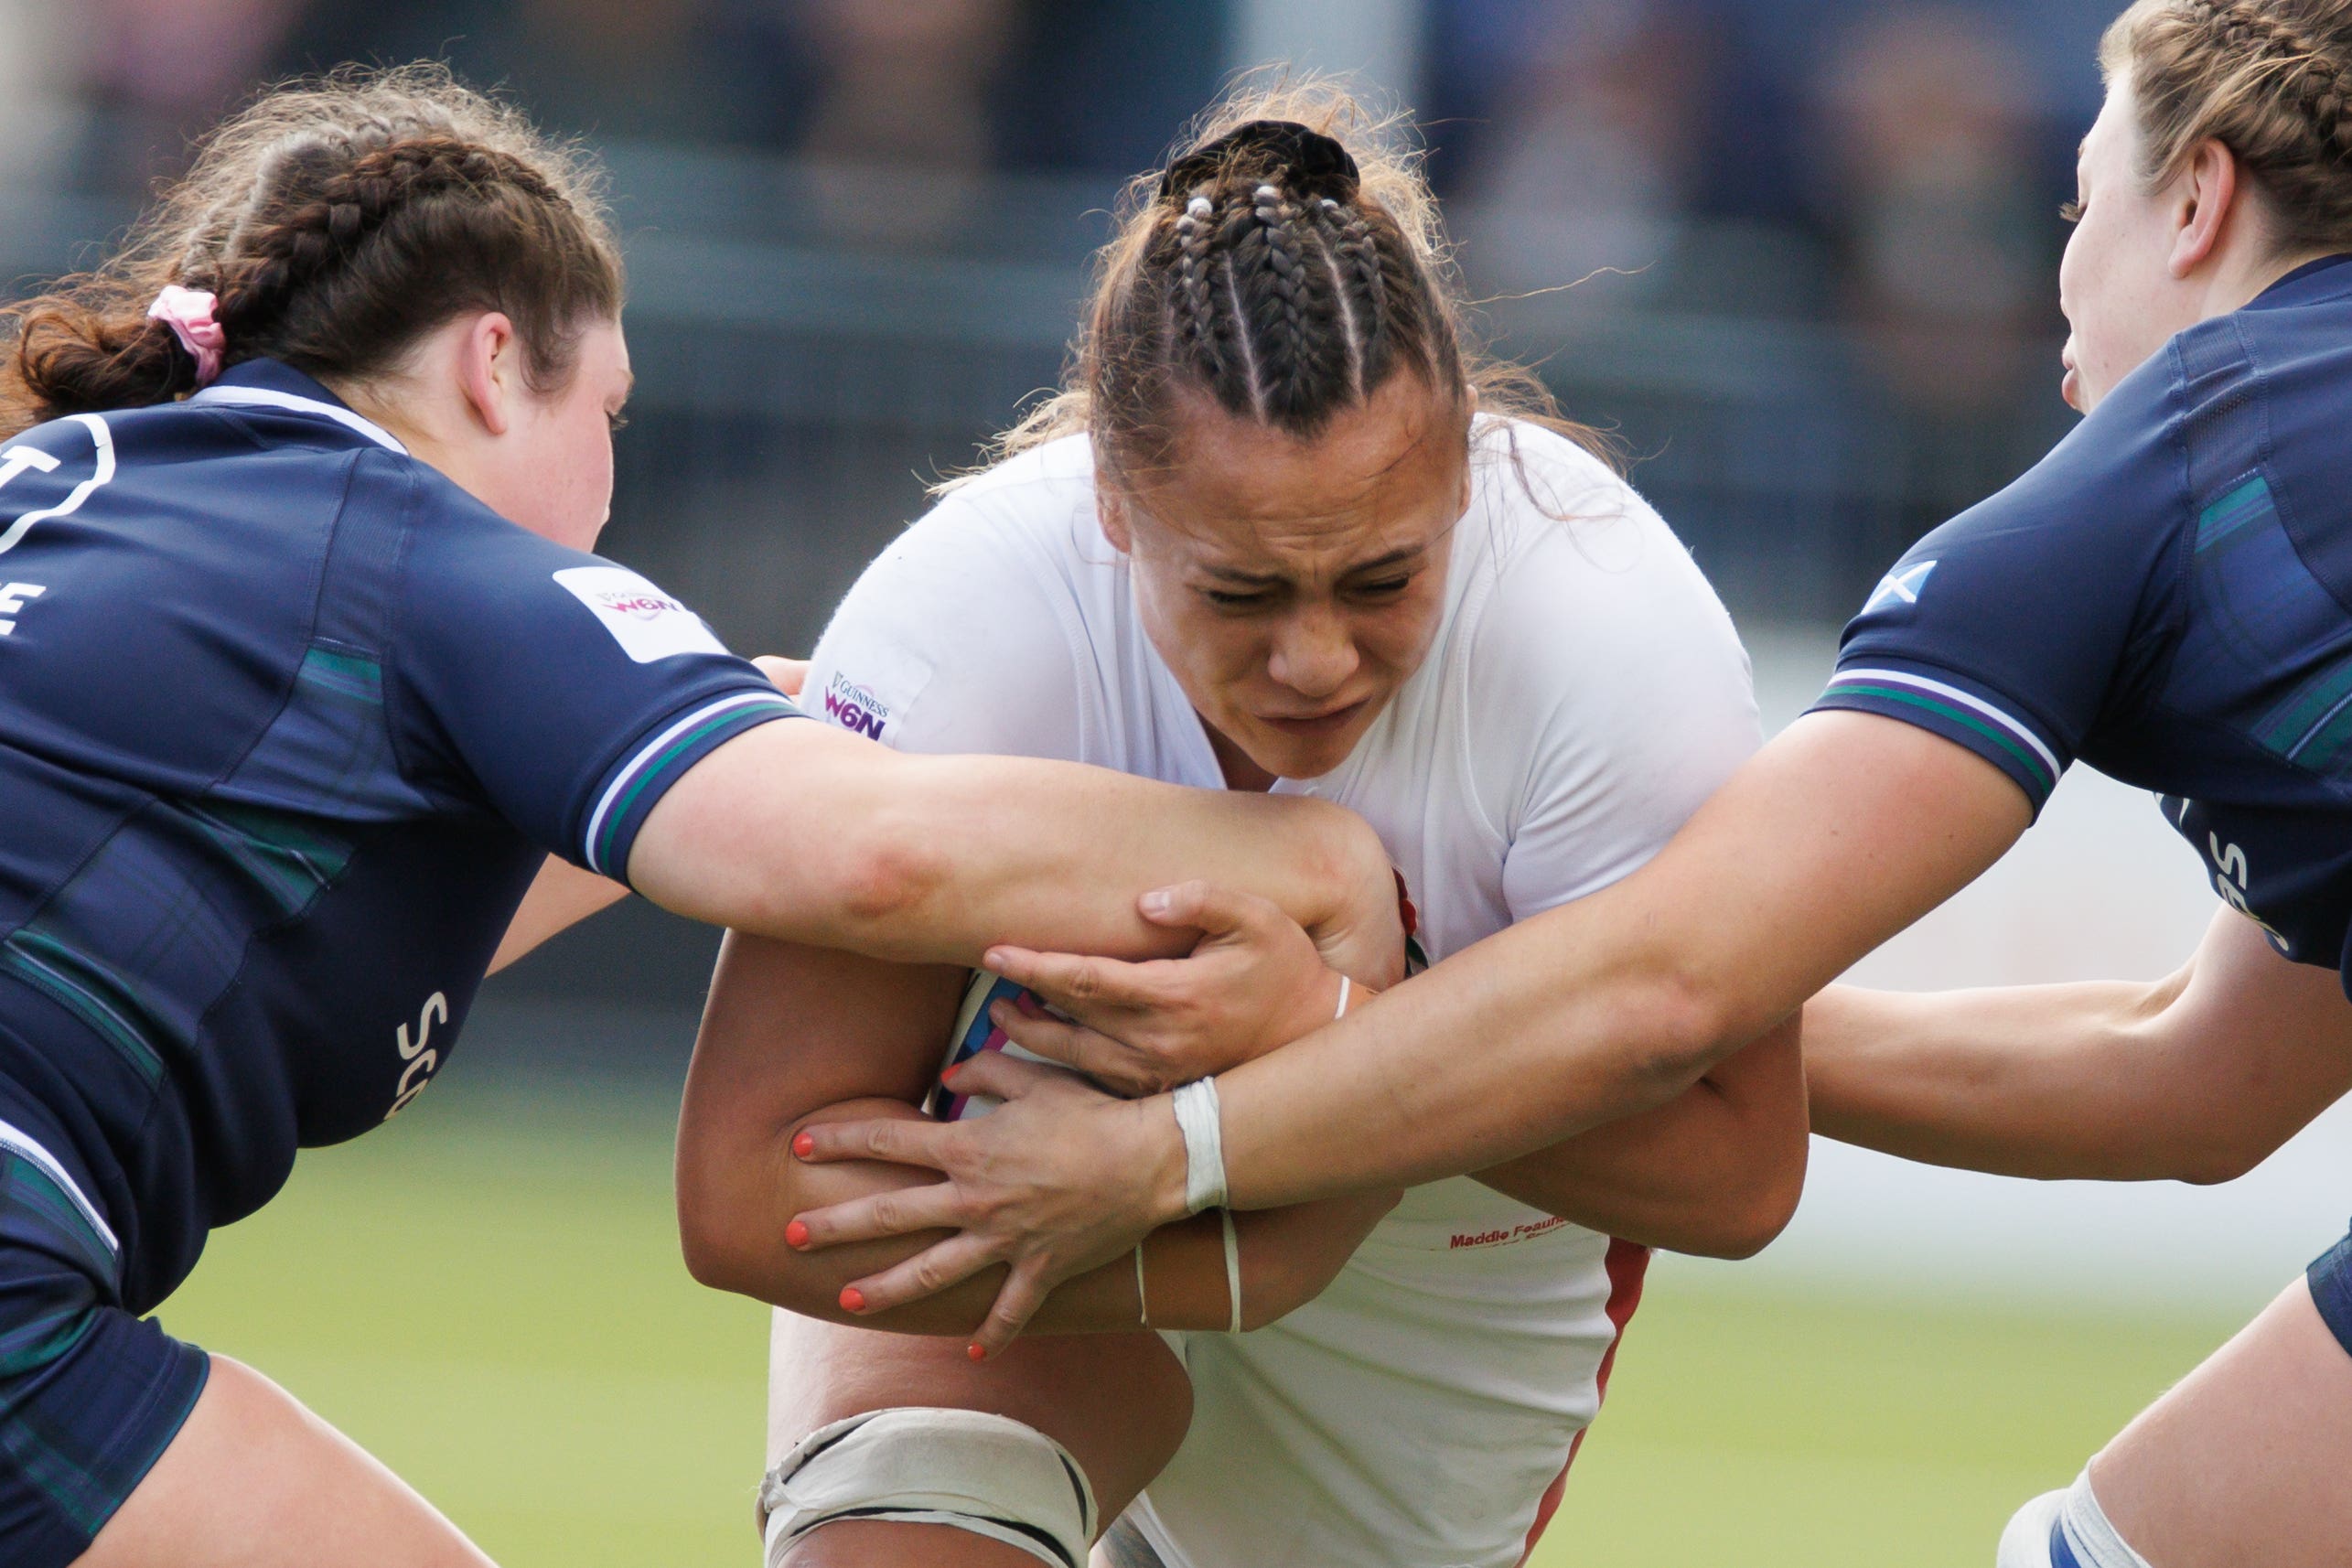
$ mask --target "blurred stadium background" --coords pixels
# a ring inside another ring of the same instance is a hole
[[[634,275],[629,325],[639,376],[607,550],[682,594],[743,650],[804,650],[854,573],[1058,366],[1110,201],[1232,70],[1270,63],[1345,70],[1421,113],[1470,286],[1502,349],[1540,364],[1573,413],[1614,431],[1743,624],[1773,722],[1799,712],[1827,670],[1837,621],[1912,537],[2022,471],[2067,424],[2056,394],[2057,205],[2099,92],[2091,49],[2115,0],[0,0],[0,284],[16,289],[97,258],[199,128],[263,80],[342,61],[441,58],[588,140],[608,159]],[[285,1199],[228,1233],[164,1316],[175,1330],[255,1360],[371,1445],[513,1565],[747,1562],[759,1440],[762,1314],[691,1285],[675,1260],[666,1137],[714,940],[638,905],[601,918],[491,984],[442,1090],[376,1138],[306,1156]],[[1784,1241],[1751,1265],[1662,1264],[1541,1564],[1982,1564],[2009,1509],[2050,1485],[2333,1238],[2352,1189],[2352,1118],[2338,1112],[2232,1187],[2051,1188],[1922,1170],[1820,1145],[1804,1210]],[[2018,854],[1862,974],[1902,987],[2162,972],[2186,953],[2210,911],[2192,858],[2128,790],[2078,776]]]

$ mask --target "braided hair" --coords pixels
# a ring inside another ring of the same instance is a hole
[[[1187,400],[1205,398],[1227,413],[1311,441],[1339,413],[1363,404],[1402,371],[1418,378],[1466,438],[1473,408],[1546,425],[1600,451],[1606,444],[1564,418],[1530,371],[1487,357],[1468,343],[1446,248],[1416,156],[1400,146],[1395,120],[1379,121],[1335,83],[1311,78],[1269,85],[1246,80],[1207,116],[1169,166],[1132,182],[1116,236],[1098,258],[1098,284],[1063,389],[998,441],[999,458],[1083,429],[1094,444],[1098,473],[1116,482],[1170,462]]]
[[[2101,63],[2110,80],[2130,83],[2143,144],[2142,177],[2158,187],[2177,175],[2201,143],[2219,140],[2265,191],[2282,252],[2352,249],[2352,0],[2139,0],[2111,24],[2101,45]]]
[[[514,321],[533,389],[549,392],[569,377],[581,329],[619,314],[624,274],[591,172],[570,149],[549,144],[511,108],[456,84],[441,67],[419,66],[387,71],[354,71],[273,90],[205,139],[193,166],[108,264],[0,313],[0,438],[51,417],[163,403],[195,389],[198,365],[166,323],[147,319],[147,305],[166,284],[214,292],[229,361],[274,358],[327,381],[361,381],[390,370],[424,334],[469,310],[501,310]]]

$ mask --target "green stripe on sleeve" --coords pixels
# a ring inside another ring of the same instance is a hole
[[[1835,685],[1828,695],[1859,694],[1923,709],[1989,739],[2019,763],[2037,784],[2040,797],[2046,799],[2056,784],[2040,759],[2000,729],[1955,706],[1926,694],[1891,687],[1847,682]]]

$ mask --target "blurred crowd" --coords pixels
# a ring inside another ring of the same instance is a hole
[[[2097,108],[2096,38],[2120,0],[1417,0],[1420,45],[1411,81],[1374,84],[1419,111],[1474,292],[1509,299],[1566,285],[1578,319],[1662,315],[1817,323],[1849,346],[1841,377],[1855,430],[1889,409],[1903,419],[1904,493],[1960,502],[2022,467],[2004,437],[2021,406],[2055,413],[2057,203],[2071,192],[2072,147]],[[1100,204],[1116,176],[1145,168],[1235,67],[1236,7],[1282,0],[0,0],[0,188],[135,192],[184,156],[188,135],[264,80],[345,62],[443,58],[471,81],[504,84],[543,120],[614,145],[700,145],[789,159],[815,194],[816,223],[843,245],[966,250],[1001,176],[1084,176]],[[2050,421],[2037,413],[2024,446],[2046,439]]]

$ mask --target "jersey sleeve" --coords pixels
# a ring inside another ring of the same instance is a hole
[[[1089,714],[1079,660],[1086,639],[1065,585],[1066,565],[1039,546],[1029,529],[973,499],[953,495],[877,556],[846,596],[815,650],[801,703],[811,715],[908,752],[985,754],[1088,761]]]
[[[402,704],[394,718],[405,765],[444,787],[472,793],[540,846],[599,874],[624,879],[634,840],[656,803],[696,763],[732,737],[797,711],[752,664],[729,653],[697,615],[635,572],[489,517],[424,517],[410,532],[409,554],[398,577],[393,668]]]
[[[1472,649],[1473,713],[1528,715],[1523,727],[1498,725],[1509,743],[1479,742],[1480,803],[1506,841],[1502,892],[1514,921],[1586,895],[1638,869],[1761,744],[1748,660],[1719,600],[1673,534],[1627,486],[1611,485],[1612,505],[1564,521],[1540,519],[1538,535],[1506,562]]]
[[[2112,705],[2127,700],[2162,639],[2187,499],[2186,470],[2175,435],[2176,398],[2168,351],[2129,376],[2035,467],[2003,490],[1928,535],[1882,579],[1845,630],[1834,676],[1815,708],[1877,714],[1927,729],[1974,753],[2009,776],[2037,812]]]

